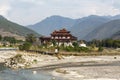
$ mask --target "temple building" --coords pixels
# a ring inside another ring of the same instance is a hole
[[[75,37],[71,34],[69,33],[71,32],[66,30],[66,29],[63,29],[59,30],[58,31],[56,30],[52,32],[50,37],[40,37],[41,43],[46,43],[54,40],[55,41],[56,41],[58,45],[60,45],[64,43],[66,46],[72,45],[72,42],[77,41],[77,38]]]

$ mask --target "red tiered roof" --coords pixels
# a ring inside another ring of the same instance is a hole
[[[64,28],[65,29],[62,29],[58,31],[55,30],[52,34],[51,32],[52,37],[54,35],[62,35],[71,36],[70,31],[68,31]]]
[[[43,41],[45,41],[49,42],[51,40],[55,40],[59,42],[65,42],[76,41],[77,39],[77,38],[71,35],[70,32],[71,31],[67,31],[65,28],[57,31],[56,30],[51,33],[51,37],[43,37],[39,38]]]

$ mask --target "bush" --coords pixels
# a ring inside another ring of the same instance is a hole
[[[98,49],[99,52],[102,52],[104,50],[103,47],[100,46]]]
[[[79,47],[79,46],[77,42],[73,42],[72,46],[73,45],[75,47]]]
[[[82,52],[86,52],[90,51],[89,48],[85,47],[79,47],[79,51]]]
[[[114,59],[117,59],[117,57],[114,57]]]
[[[20,54],[18,54],[13,57],[15,58],[22,58],[22,55]]]
[[[35,63],[37,63],[37,60],[35,59],[32,61]]]
[[[68,46],[64,48],[65,51],[72,52],[86,52],[90,51],[89,48],[85,47],[74,47]]]
[[[25,59],[23,59],[21,54],[18,54],[13,57],[13,58],[16,62],[20,63],[24,63],[25,61]]]
[[[25,44],[19,46],[19,50],[29,50],[32,45],[31,43],[27,42],[23,43]]]
[[[64,48],[65,51],[72,52],[77,51],[75,47],[69,46],[68,46]]]

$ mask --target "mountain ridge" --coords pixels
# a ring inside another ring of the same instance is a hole
[[[24,37],[28,34],[36,34],[34,35],[39,36],[39,34],[32,30],[18,24],[10,21],[5,18],[6,17],[0,16],[0,28],[1,32],[0,35],[4,36],[5,34],[7,37],[6,32],[8,35],[9,36],[13,36],[8,34],[12,34],[17,36],[18,34],[19,38],[20,36],[23,37]]]
[[[119,39],[120,41],[120,31],[116,32],[116,33],[112,35],[112,39]]]
[[[113,35],[119,31],[120,31],[120,25],[119,27],[120,23],[120,19],[116,19],[118,20],[113,20],[106,23],[102,25],[95,29],[86,36],[85,39],[88,40],[98,39],[99,40],[103,39],[112,38],[112,34]]]
[[[70,30],[72,33],[78,37],[78,39],[84,39],[84,38],[88,33],[92,31],[97,27],[109,21],[109,19],[108,18],[100,17],[102,16],[90,15],[92,16],[84,17],[81,19],[79,19],[78,23],[73,26],[72,27]],[[73,28],[74,28],[74,29],[73,30]],[[79,33],[79,34],[78,35],[78,33]]]
[[[42,34],[46,36],[48,36],[52,31],[60,29],[65,28],[70,31],[71,31],[71,32],[74,36],[78,37],[78,40],[82,39],[83,40],[87,40],[86,36],[97,28],[106,23],[110,21],[120,19],[120,15],[110,16],[102,16],[92,15],[76,19],[67,18],[67,17],[58,16],[54,15],[56,16],[51,16],[46,18],[40,22],[37,23],[33,25],[28,27],[29,28]]]
[[[67,28],[72,27],[73,23],[74,25],[75,19],[72,19],[65,17],[54,15],[55,16],[51,16],[46,18],[40,22],[37,23],[33,25],[27,27],[41,34],[46,35],[48,36],[52,31],[57,30],[63,28],[69,29]]]

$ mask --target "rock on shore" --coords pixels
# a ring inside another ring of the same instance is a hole
[[[27,61],[23,58],[22,54],[19,54],[15,55],[15,56],[10,58],[5,61],[5,65],[13,69],[24,68],[28,67],[28,65],[29,67],[31,63]]]

